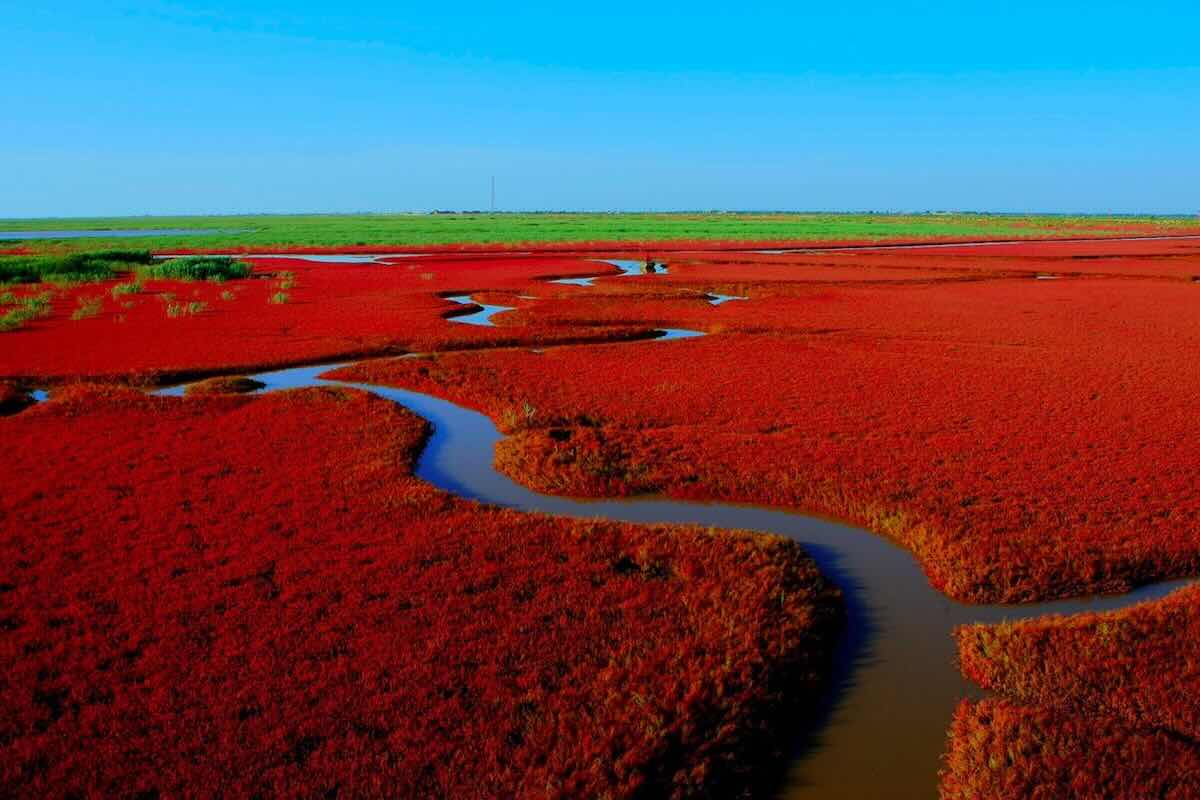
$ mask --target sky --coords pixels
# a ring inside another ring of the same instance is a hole
[[[344,212],[487,208],[492,175],[499,210],[945,210],[1154,213],[1200,213],[1200,5],[1193,2],[873,2],[605,2],[309,2],[305,0],[0,2],[0,217],[224,213]]]

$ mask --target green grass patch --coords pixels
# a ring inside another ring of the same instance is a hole
[[[28,321],[49,316],[52,312],[52,294],[44,293],[35,296],[23,298],[16,298],[9,292],[0,297],[4,305],[17,305],[0,315],[0,332],[16,330],[24,326]]]
[[[176,258],[161,260],[149,265],[139,267],[137,271],[141,279],[169,279],[189,281],[199,281],[204,280],[220,282],[248,277],[252,270],[252,265],[228,256],[185,256]]]
[[[118,274],[152,262],[153,258],[148,251],[130,250],[107,250],[91,253],[79,253],[60,255],[0,257],[0,283],[10,284],[15,283],[29,284],[47,282],[64,284],[100,281],[109,279]]]
[[[111,292],[112,297],[115,299],[125,295],[138,294],[142,292],[144,287],[140,280],[136,279],[135,280],[118,284],[112,287]]]
[[[331,247],[361,245],[408,247],[443,244],[535,244],[555,242],[705,240],[756,241],[803,241],[917,239],[940,237],[969,238],[1023,238],[1045,236],[1113,236],[1134,226],[1160,233],[1197,233],[1200,223],[1195,217],[1027,215],[961,213],[947,214],[731,213],[691,213],[591,213],[276,215],[184,217],[0,220],[0,230],[68,230],[114,228],[146,228],[147,238],[138,243],[161,250],[243,248],[251,252],[265,252],[277,247]],[[79,239],[71,240],[26,240],[22,246],[51,251],[120,247],[120,239]],[[206,235],[155,235],[156,227],[221,229],[221,233]]]
[[[187,303],[177,302],[168,303],[166,307],[167,316],[171,318],[179,318],[187,316],[191,316],[199,314],[208,309],[208,304],[201,301],[192,301]]]

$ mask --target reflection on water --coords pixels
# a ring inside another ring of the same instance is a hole
[[[622,271],[620,277],[627,277],[649,275],[665,275],[670,273],[666,265],[656,261],[644,261],[621,259],[603,259],[602,263],[612,264]]]
[[[447,318],[449,321],[458,323],[494,327],[491,318],[497,314],[514,309],[511,307],[483,304],[475,301],[468,295],[449,296],[444,299],[463,305],[476,305],[480,307],[479,311]]]
[[[707,296],[711,305],[718,306],[731,301],[744,300],[748,300],[748,298],[744,296],[722,295],[724,294],[709,293]]]
[[[597,262],[611,265],[616,267],[620,270],[620,274],[612,277],[629,277],[649,275],[665,275],[669,273],[668,267],[664,264],[654,261],[649,262],[636,260],[618,259],[598,259]],[[549,283],[589,287],[593,286],[596,279],[609,276],[603,275],[585,277],[550,279]]]

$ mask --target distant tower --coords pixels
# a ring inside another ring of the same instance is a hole
[[[495,176],[491,176],[491,192],[490,209],[493,214],[495,211]]]

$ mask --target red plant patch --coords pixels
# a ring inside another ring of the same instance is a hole
[[[1116,612],[1045,618],[1015,624],[966,626],[956,631],[963,674],[983,687],[1003,695],[1004,700],[962,705],[952,728],[942,794],[947,797],[1061,797],[1200,797],[1200,596],[1200,588],[1191,587],[1163,599]]]
[[[1159,730],[1131,730],[1112,718],[1077,718],[1049,708],[1022,706],[999,700],[986,700],[977,703],[965,702],[958,707],[950,731],[950,746],[940,788],[941,800],[1143,800],[1150,797],[1183,800],[1200,797],[1200,749]]]
[[[1038,275],[1144,278],[1191,281],[1198,276],[1197,265],[1200,260],[1200,239],[1171,238],[1117,241],[1056,242],[1051,241],[954,247],[879,248],[845,251],[832,248],[780,253],[695,252],[679,254],[672,262],[672,274],[709,280],[774,281],[804,284],[840,282],[928,282],[974,278],[1032,277]]]
[[[1200,743],[1200,589],[1192,586],[1162,599],[1117,612],[1054,617],[1003,625],[972,625],[956,631],[963,674],[983,687],[1027,703],[1063,706],[1078,714],[1116,716],[1132,727],[1169,731]]]
[[[0,708],[0,783],[9,797],[146,795],[464,797],[677,795],[731,791],[770,741],[767,724],[789,699],[806,696],[818,682],[838,618],[838,597],[795,544],[775,537],[557,520],[461,502],[412,477],[411,466],[426,434],[425,423],[388,402],[353,390],[314,389],[256,397],[157,398],[125,389],[82,386],[58,390],[55,400],[0,421],[6,456],[0,468]]]
[[[605,266],[573,259],[406,259],[394,265],[324,264],[284,259],[259,259],[253,278],[224,283],[148,281],[137,291],[123,293],[117,287],[129,278],[54,290],[54,315],[0,335],[0,375],[39,381],[85,379],[160,381],[180,377],[258,369],[390,353],[490,346],[615,339],[641,334],[636,330],[532,329],[513,330],[501,314],[494,328],[446,324],[445,317],[464,310],[442,296],[495,290],[516,291],[538,276],[591,274]]]
[[[542,490],[586,494],[664,491],[676,496],[748,501],[791,506],[854,521],[897,539],[918,554],[934,584],[957,598],[1013,601],[1123,589],[1139,582],[1200,571],[1200,437],[1194,424],[1200,335],[1196,287],[1176,280],[1085,279],[1050,281],[1003,278],[923,284],[797,286],[773,281],[747,287],[750,300],[711,307],[702,295],[711,285],[697,279],[685,296],[686,269],[664,284],[657,278],[616,278],[513,312],[512,322],[541,327],[611,325],[699,328],[719,335],[677,342],[459,354],[359,366],[339,376],[428,390],[483,410],[517,436],[502,445],[497,463],[510,474]]]

